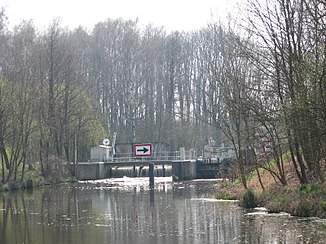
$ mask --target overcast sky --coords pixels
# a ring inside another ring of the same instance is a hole
[[[182,31],[188,31],[201,28],[213,20],[226,17],[227,13],[235,9],[237,0],[0,0],[0,6],[5,8],[10,26],[18,24],[23,20],[28,20],[32,19],[35,26],[42,29],[48,26],[52,19],[59,16],[62,25],[74,29],[80,25],[89,29],[93,28],[96,23],[103,21],[109,18],[114,19],[119,18],[135,20],[138,18],[140,25],[145,25],[150,23],[156,26],[164,26],[167,31],[177,30]]]

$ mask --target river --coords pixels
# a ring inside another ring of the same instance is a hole
[[[216,181],[190,181],[178,183],[173,183],[171,177],[161,178],[155,178],[156,184],[154,190],[148,189],[148,178],[125,178],[80,183],[72,186],[63,185],[55,187],[47,187],[24,191],[0,193],[0,243],[7,244],[17,243],[21,244],[37,243],[52,244],[65,243],[88,244],[92,243],[143,244],[166,243],[170,244],[243,243],[255,244],[268,243],[325,243],[326,237],[326,220],[316,219],[303,219],[292,217],[286,214],[268,214],[262,209],[247,211],[237,206],[236,202],[220,201],[216,200],[213,196],[220,183]]]

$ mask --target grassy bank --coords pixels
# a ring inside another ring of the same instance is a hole
[[[263,191],[259,184],[257,175],[255,175],[248,181],[248,185],[255,193],[257,199],[257,203],[261,206],[265,206],[270,212],[287,212],[293,215],[301,217],[315,217],[326,218],[326,183],[313,183],[305,185],[300,185],[294,173],[293,165],[288,162],[285,166],[287,185],[283,186],[275,181],[268,171],[261,171],[262,180],[266,189]]]
[[[230,199],[236,198],[240,200],[240,204],[245,207],[254,207],[252,206],[266,207],[269,212],[286,212],[292,215],[302,217],[315,217],[326,218],[326,183],[315,183],[304,185],[300,185],[296,177],[293,172],[292,165],[289,163],[285,165],[287,173],[287,185],[283,186],[275,181],[269,172],[265,170],[260,170],[261,177],[264,187],[264,191],[259,183],[257,174],[253,173],[248,178],[248,187],[249,191],[245,190],[238,181],[232,182],[226,182],[221,185],[216,196],[217,198]],[[254,199],[249,198],[254,196]]]

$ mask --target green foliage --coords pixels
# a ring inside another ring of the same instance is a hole
[[[236,200],[237,198],[236,196],[230,193],[226,192],[221,192],[223,193],[219,193],[215,195],[216,200],[217,199],[228,200]]]
[[[319,186],[320,185],[314,184],[304,184],[306,185],[302,185],[299,190],[300,194],[301,197],[305,197],[311,195],[316,195],[320,189]]]
[[[86,134],[87,137],[90,145],[97,145],[103,142],[101,141],[107,136],[107,132],[103,125],[100,121],[96,119],[97,120],[92,120],[89,124],[89,129]]]

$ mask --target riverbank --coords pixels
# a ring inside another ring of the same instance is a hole
[[[294,216],[303,217],[313,217],[326,218],[326,183],[312,183],[305,185],[300,185],[291,168],[291,164],[286,164],[285,167],[287,171],[287,185],[283,187],[280,183],[276,183],[270,173],[265,170],[260,171],[262,183],[263,183],[264,189],[263,190],[256,173],[249,176],[248,183],[248,187],[249,191],[247,191],[242,187],[238,181],[232,182],[226,182],[222,184],[217,194],[216,198],[237,198],[242,206],[248,206],[248,192],[254,194],[254,199],[250,199],[255,203],[249,203],[257,206],[267,208],[269,212],[273,213],[286,212]]]
[[[0,180],[0,192],[15,191],[15,190],[26,189],[31,189],[37,187],[47,186],[52,185],[67,184],[74,183],[78,182],[77,178],[73,177],[58,177],[57,175],[50,177],[43,177],[39,171],[40,170],[32,169],[26,171],[23,181],[19,180],[22,176],[17,177],[17,179],[18,180],[6,182],[4,185]]]

